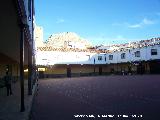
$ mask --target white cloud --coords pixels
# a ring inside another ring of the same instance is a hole
[[[144,18],[142,22],[142,24],[148,25],[155,24],[155,21],[154,21]]]
[[[129,28],[139,28],[143,26],[140,24],[134,24],[132,25],[128,25]]]
[[[147,19],[148,18],[144,18],[142,21],[136,24],[128,24],[128,27],[131,28],[140,28],[144,26],[149,25],[155,24],[155,21]]]
[[[66,21],[63,19],[57,19],[56,23],[59,24],[60,23],[64,23]]]
[[[132,28],[140,28],[147,25],[151,25],[157,23],[155,21],[145,18],[143,19],[138,23],[132,24],[127,22],[119,23],[113,23],[112,26],[118,26]]]

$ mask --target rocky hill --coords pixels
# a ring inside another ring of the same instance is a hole
[[[57,48],[64,48],[62,47],[69,48],[75,48],[86,49],[86,48],[91,46],[91,43],[83,38],[80,37],[80,36],[73,32],[64,32],[62,33],[54,34],[49,37],[46,43],[46,46],[51,46]]]

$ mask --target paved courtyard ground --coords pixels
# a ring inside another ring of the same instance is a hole
[[[24,112],[20,112],[20,104],[21,96],[20,81],[15,81],[17,82],[12,83],[12,90],[13,94],[11,96],[7,96],[7,91],[5,87],[1,88],[0,89],[0,120],[27,120],[29,119],[30,109],[31,111],[32,102],[34,94],[34,93],[36,90],[36,85],[33,86],[33,91],[32,89],[33,95],[28,95],[28,80],[25,80],[24,83],[24,96],[25,110]]]
[[[135,76],[110,76],[88,77],[71,78],[51,79],[47,79],[39,80],[39,87],[38,85],[39,90],[35,96],[32,108],[31,117],[32,120],[133,120],[160,120],[160,75],[137,75]]]

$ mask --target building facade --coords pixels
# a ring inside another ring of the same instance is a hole
[[[37,54],[36,52],[37,59],[36,63],[39,67],[44,68],[42,73],[44,77],[48,77],[67,76],[73,76],[94,75],[98,75],[119,74],[152,74],[160,73],[160,66],[159,68],[160,60],[160,40],[159,38],[155,38],[154,43],[152,39],[147,41],[132,43],[125,45],[124,44],[114,47],[114,50],[112,47],[114,46],[108,46],[104,47],[100,47],[96,49],[71,49],[61,48],[57,49],[52,47],[38,47],[37,50]]]

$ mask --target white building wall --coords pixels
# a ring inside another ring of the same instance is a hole
[[[130,54],[131,60],[132,61],[139,61],[146,60],[146,48],[139,48],[135,49],[131,49],[130,53],[131,55]],[[136,51],[140,51],[140,57],[136,57],[135,54]]]
[[[147,49],[146,54],[147,52],[146,56],[146,60],[149,60],[160,59],[160,45],[157,45],[153,46],[148,46]],[[157,55],[151,55],[151,49],[157,49]]]
[[[46,51],[38,51],[37,54],[37,60],[36,64],[41,65],[45,65],[62,64],[105,64],[118,63],[122,63],[138,61],[144,61],[142,60],[148,61],[146,60],[160,59],[160,45],[154,45],[156,46],[151,46],[140,48],[123,51],[118,51],[111,53],[99,53],[81,52],[70,52]],[[157,49],[157,55],[151,55],[151,49]],[[140,57],[135,57],[135,53],[136,51],[140,51]],[[121,56],[122,53],[125,53],[125,59],[122,59]],[[109,60],[109,55],[113,55],[113,60]],[[103,58],[100,60],[98,60],[98,56],[100,56]],[[94,61],[95,59],[95,63]]]
[[[34,34],[34,38],[36,42],[35,46],[36,48],[39,47],[43,47],[44,46],[43,39],[43,27],[38,26],[35,24]]]
[[[50,51],[38,51],[36,57],[37,55],[37,59],[36,64],[41,65],[47,65],[62,64],[94,64],[94,60],[95,54],[91,53],[83,52],[66,52]],[[88,54],[89,56],[90,54],[90,60],[89,58]]]
[[[106,62],[107,64],[114,63],[122,63],[129,62],[140,61],[144,61],[142,60],[146,61],[149,60],[160,59],[160,45],[153,45],[155,46],[151,46],[140,48],[134,49],[123,51],[120,52],[120,51],[115,52],[111,53],[107,53],[106,56],[107,60]],[[151,55],[151,49],[157,49],[157,55]],[[135,53],[136,51],[140,51],[140,57],[135,57]],[[125,59],[121,59],[121,54],[124,53],[125,53],[126,57],[125,55]],[[109,60],[109,55],[113,55],[113,60]]]
[[[106,54],[107,62],[105,63],[109,64],[113,63],[117,63],[118,59],[117,61],[118,57],[118,52],[112,52],[114,53],[110,53]],[[109,60],[109,55],[113,55],[113,60]]]
[[[130,51],[128,50],[125,51],[117,52],[117,59],[116,63],[121,63],[130,62],[131,61],[130,56]],[[125,58],[123,59],[121,58],[121,54],[122,54],[125,53]]]
[[[99,54],[94,54],[93,59],[92,57],[92,62],[93,64],[106,64],[106,63],[105,59],[106,55],[105,53],[101,53]],[[102,60],[98,60],[98,57],[102,57]],[[94,63],[94,59],[95,59],[95,63]]]

